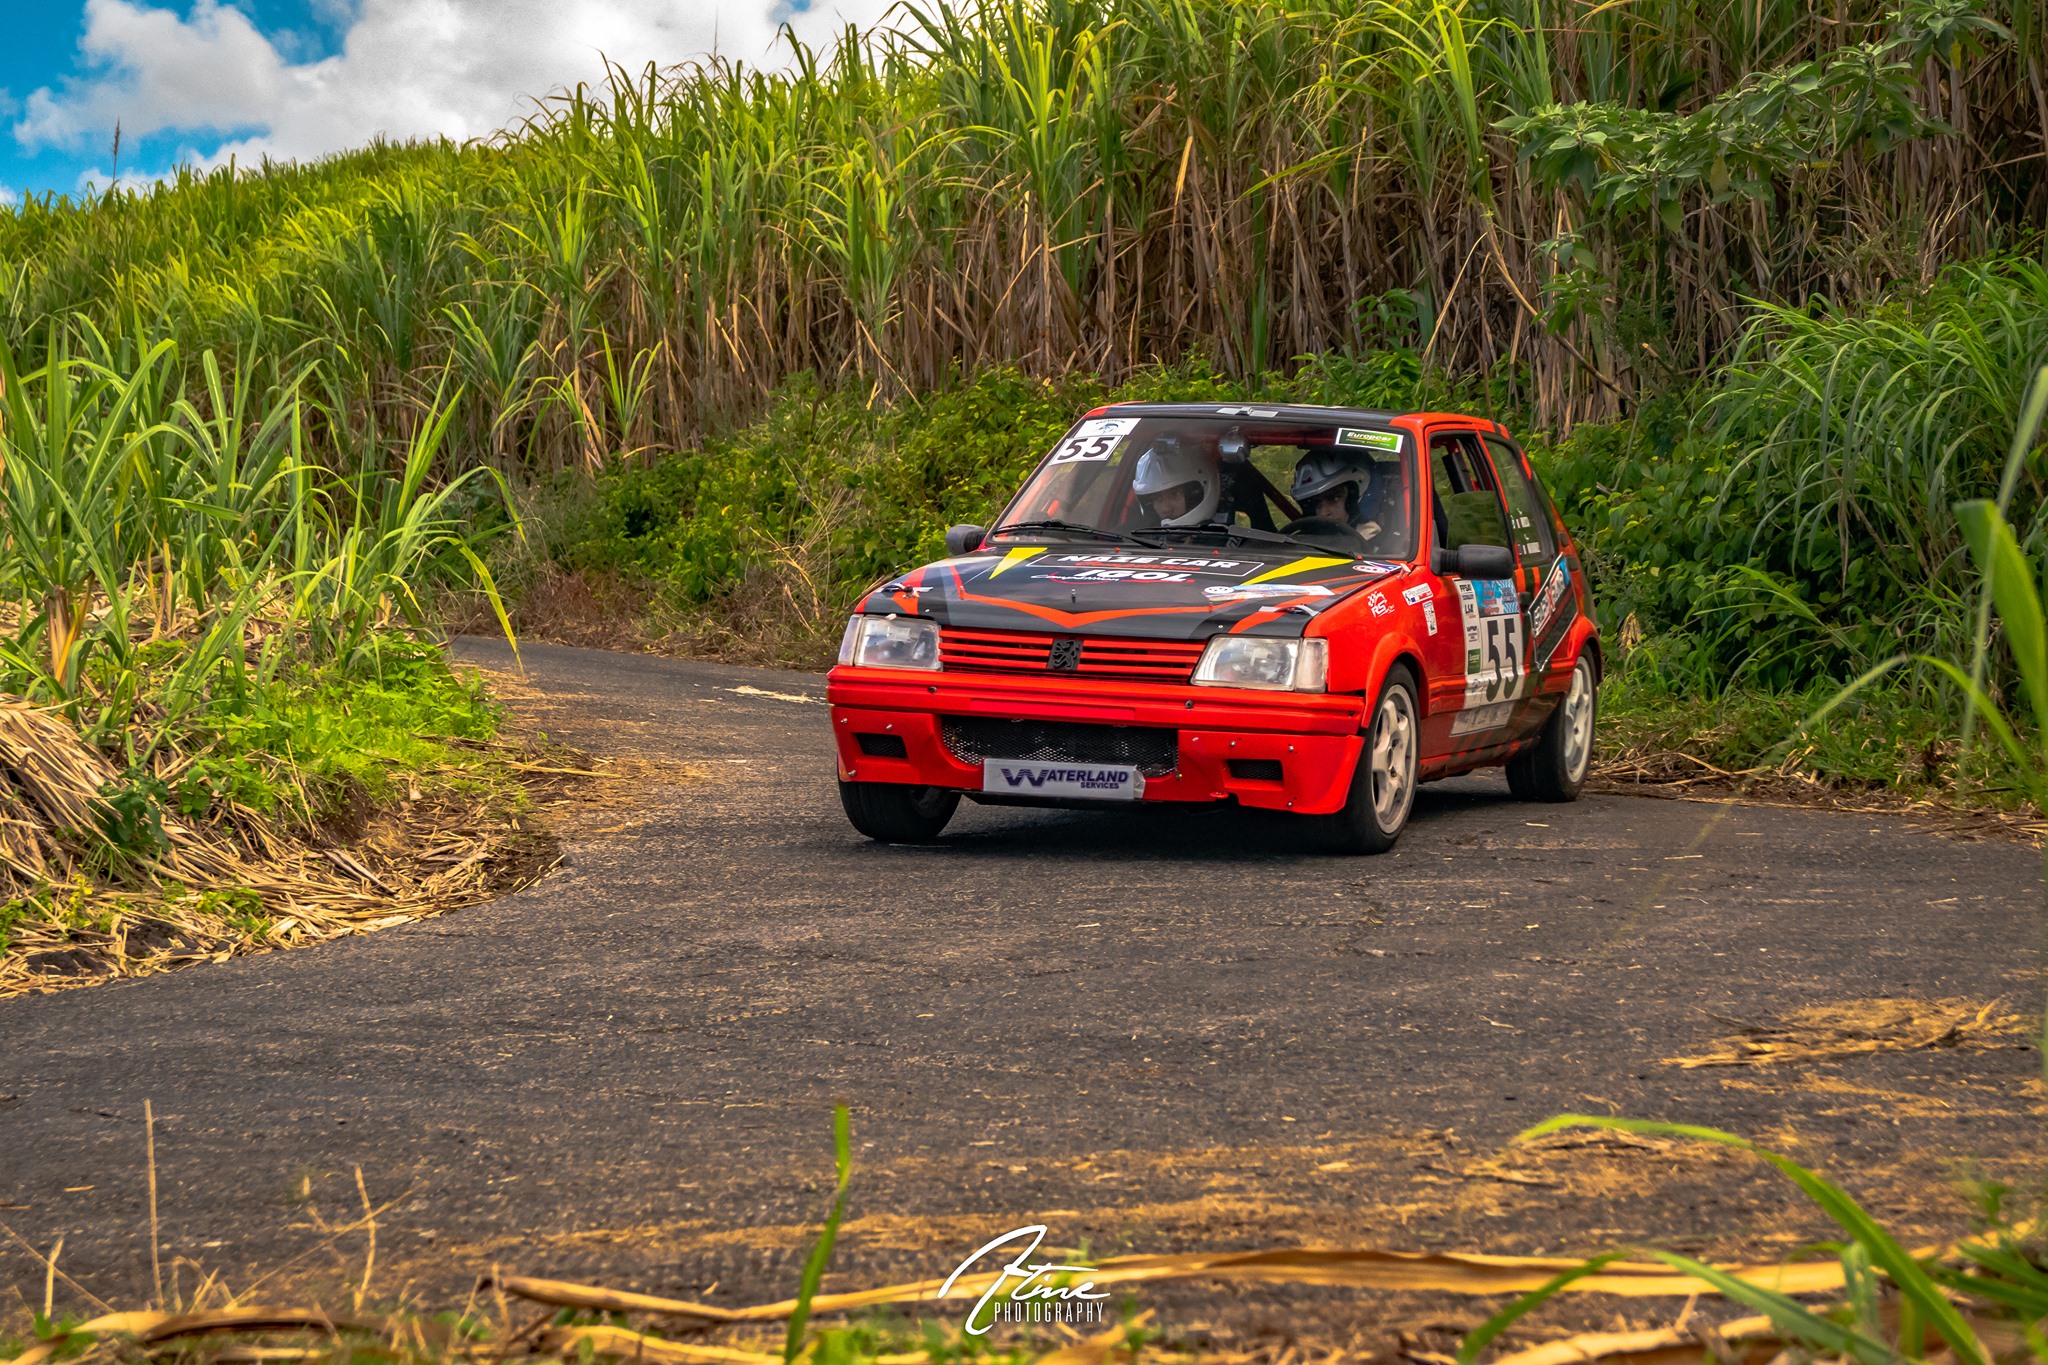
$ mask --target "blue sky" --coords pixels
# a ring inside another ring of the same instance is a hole
[[[116,119],[122,128],[119,170],[123,180],[148,180],[179,164],[309,158],[365,143],[373,137],[483,136],[514,121],[549,91],[600,77],[604,57],[636,68],[651,59],[669,65],[713,52],[757,64],[780,64],[777,18],[785,18],[801,38],[817,43],[845,21],[871,24],[888,9],[888,0],[0,0],[0,203],[25,193],[68,192],[106,181],[114,167],[112,142]]]
[[[28,97],[39,89],[62,90],[66,83],[89,77],[97,65],[86,60],[80,44],[86,33],[85,0],[9,0],[3,5],[9,42],[0,45],[0,116],[5,122],[5,135],[0,137],[0,186],[14,193],[75,190],[83,173],[111,167],[112,126],[95,139],[89,133],[69,140],[70,145],[25,144],[13,132]],[[283,49],[310,59],[333,55],[345,31],[347,15],[337,6],[326,6],[324,14],[302,0],[238,0],[238,7],[251,16],[260,30],[274,35]],[[180,152],[209,148],[208,129],[157,134],[135,141],[124,131],[123,164],[164,167],[174,163]],[[189,5],[173,7],[189,14]]]

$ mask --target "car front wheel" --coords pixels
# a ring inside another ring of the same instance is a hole
[[[1392,849],[1406,825],[1418,784],[1420,727],[1414,680],[1404,666],[1391,671],[1378,699],[1354,775],[1346,805],[1334,814],[1313,817],[1323,842],[1337,853],[1376,854]]]
[[[843,807],[854,828],[869,838],[886,843],[922,843],[936,839],[958,809],[960,793],[939,787],[840,780],[839,789]]]
[[[1597,693],[1592,661],[1582,654],[1575,663],[1569,689],[1547,722],[1534,745],[1508,762],[1506,772],[1511,792],[1520,799],[1557,803],[1577,800],[1589,772],[1597,713]]]

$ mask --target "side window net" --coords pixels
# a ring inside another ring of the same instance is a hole
[[[1456,435],[1434,437],[1430,444],[1430,463],[1435,506],[1436,544],[1452,551],[1467,544],[1507,546],[1511,543],[1506,520],[1492,474],[1470,436]]]

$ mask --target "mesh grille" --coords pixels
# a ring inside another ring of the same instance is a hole
[[[1133,766],[1148,777],[1166,776],[1177,768],[1177,730],[1061,722],[949,716],[942,718],[942,737],[948,749],[963,762],[974,763],[989,759],[1001,759]]]
[[[1185,684],[1204,651],[1206,642],[1135,639],[943,627],[941,634],[941,663],[948,670],[1016,672]],[[1077,640],[1080,650],[1079,658],[1058,671],[1051,667],[1051,654],[1056,641]]]

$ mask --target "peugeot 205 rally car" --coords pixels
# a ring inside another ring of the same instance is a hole
[[[1116,802],[1227,802],[1296,813],[1342,850],[1383,852],[1401,835],[1420,782],[1503,763],[1518,797],[1574,800],[1590,765],[1601,654],[1588,588],[1572,539],[1518,447],[1497,424],[1473,417],[1312,407],[1121,404],[1091,411],[1048,453],[994,528],[955,526],[946,536],[950,557],[878,585],[859,602],[828,683],[843,805],[855,828],[880,841],[932,840],[966,797],[984,803],[1069,806]]]

